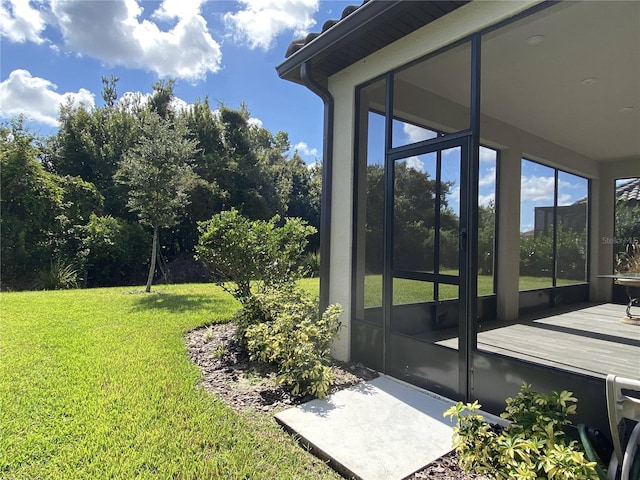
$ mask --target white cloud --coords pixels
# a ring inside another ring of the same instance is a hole
[[[175,113],[183,111],[188,110],[190,106],[187,102],[182,99],[178,97],[174,96],[171,100],[169,104],[169,108],[171,108]]]
[[[418,172],[423,172],[424,170],[424,163],[420,158],[416,156],[412,156],[412,157],[407,158],[406,163],[407,163],[407,167],[414,170]]]
[[[126,111],[131,113],[138,108],[144,107],[148,102],[150,94],[143,94],[140,92],[132,92],[128,91],[121,95],[117,102],[120,108],[122,108]]]
[[[95,108],[95,95],[82,87],[76,92],[57,93],[57,86],[47,79],[32,76],[29,71],[20,69],[12,72],[6,80],[0,82],[0,117],[6,118],[23,114],[30,120],[50,126],[58,126],[58,116],[60,104],[66,104],[70,99],[75,106],[82,104],[87,108]],[[147,105],[152,93],[126,92],[118,100],[119,106],[131,112],[138,108],[143,108]],[[189,108],[190,104],[178,97],[173,97],[170,103],[170,107],[175,113]]]
[[[176,15],[179,19],[172,29],[163,32],[152,20],[138,20],[144,9],[134,0],[103,1],[67,0],[53,0],[51,4],[52,13],[57,19],[66,49],[81,55],[87,55],[111,65],[118,65],[152,71],[161,76],[173,76],[190,80],[203,80],[209,72],[214,73],[220,69],[222,56],[219,44],[211,37],[205,20],[199,13],[199,2],[193,1],[180,13],[174,2],[163,2],[157,15],[166,18]]]
[[[487,170],[486,174],[480,176],[479,181],[478,183],[479,187],[485,187],[495,185],[496,170],[495,167],[492,167]]]
[[[234,40],[240,43],[244,43],[252,49],[260,48],[267,51],[271,46],[275,37],[288,30],[294,30],[294,35],[298,36],[305,35],[316,23],[312,16],[318,11],[319,0],[240,0],[239,2],[244,8],[235,13],[226,13],[223,18],[227,29]]]
[[[578,183],[574,183],[564,180],[560,176],[558,183],[558,189],[559,193],[558,200],[558,205],[561,206],[571,205],[580,199],[586,197],[587,194],[586,189],[586,183],[582,184],[579,180]]]
[[[547,202],[551,202],[550,205],[553,205],[555,182],[554,177],[528,176],[521,176],[521,201],[530,201],[539,202],[543,201]]]
[[[545,202],[545,206],[552,206],[554,201],[554,191],[555,181],[554,177],[530,176],[521,176],[521,201]],[[568,189],[575,189],[579,186],[559,179],[558,186],[559,193],[558,198],[558,205],[560,206],[572,204],[575,200],[572,194],[565,191]]]
[[[559,194],[558,199],[558,205],[560,206],[564,206],[569,205],[574,203],[574,199],[573,199],[572,195],[564,193],[563,194]]]
[[[495,150],[486,147],[480,146],[479,154],[481,163],[494,162],[496,161],[497,153]]]
[[[119,106],[130,112],[137,108],[145,107],[148,103],[153,93],[132,92],[128,91],[121,95],[118,101]],[[169,108],[176,113],[189,109],[192,105],[179,97],[173,96],[169,103]]]
[[[436,133],[430,130],[408,123],[404,123],[403,130],[406,136],[409,143],[414,143],[434,138],[436,137]]]
[[[449,207],[454,209],[455,211],[459,205],[460,201],[460,193],[461,195],[460,187],[459,185],[455,185],[450,191],[446,198],[449,203]]]
[[[317,148],[309,148],[309,147],[306,142],[301,141],[294,145],[293,150],[305,156],[317,156],[319,152],[318,152]]]
[[[0,116],[9,117],[21,114],[34,121],[48,125],[57,126],[57,120],[60,104],[65,103],[71,99],[75,105],[84,104],[86,108],[91,108],[95,105],[94,94],[82,88],[76,92],[56,93],[57,86],[48,80],[38,77],[33,77],[29,71],[20,69],[12,72],[6,80],[0,82]]]
[[[162,20],[167,20],[188,18],[200,15],[201,6],[204,2],[204,0],[163,0],[159,8],[155,10],[152,16],[155,18]]]
[[[495,203],[495,192],[492,192],[486,195],[479,195],[478,197],[478,201],[479,205],[487,207],[490,203]]]
[[[27,0],[14,0],[4,1],[0,5],[0,35],[6,37],[12,42],[22,43],[28,41],[41,44],[44,40],[41,35],[45,28],[46,24],[42,12],[37,8],[38,4]]]
[[[261,119],[252,117],[248,119],[247,122],[250,126],[255,126],[262,129],[263,123]]]

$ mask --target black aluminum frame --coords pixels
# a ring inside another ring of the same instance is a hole
[[[461,177],[467,180],[466,188],[460,190],[465,198],[460,200],[460,223],[464,239],[460,245],[464,260],[460,262],[459,281],[459,293],[461,316],[466,321],[460,322],[459,341],[459,391],[466,400],[477,397],[474,385],[474,358],[480,361],[495,357],[495,361],[524,368],[523,372],[547,372],[547,368],[535,364],[531,366],[516,359],[491,355],[477,350],[477,339],[478,297],[477,293],[478,251],[478,189],[481,104],[481,42],[484,35],[559,3],[553,0],[535,6],[517,15],[470,35],[356,87],[356,109],[361,110],[359,90],[384,78],[386,82],[385,129],[385,193],[384,221],[387,226],[393,212],[392,197],[393,161],[388,161],[423,149],[442,145],[450,141],[466,142],[467,159],[461,157]],[[469,128],[413,144],[392,148],[393,98],[393,78],[395,73],[469,42],[471,47],[470,119]],[[387,228],[385,239],[383,273],[384,277],[382,314],[384,320],[382,326],[382,345],[383,367],[388,350],[391,332],[392,286],[388,284],[395,274],[390,261],[390,249],[393,239],[391,229]],[[558,287],[556,283],[556,253],[554,250],[553,287],[549,293],[553,303],[560,290],[573,292],[569,296],[576,299],[588,294],[588,285],[590,262],[587,261],[587,282],[566,287]],[[496,160],[496,206],[495,229],[499,229],[499,211],[500,151]],[[495,254],[493,262],[494,299],[498,281],[498,260]],[[558,170],[565,171],[555,168],[554,205],[557,205]],[[421,274],[405,272],[404,278],[429,279]],[[591,224],[587,222],[587,257],[589,259]],[[357,256],[355,241],[352,273],[354,281],[356,274],[355,263]],[[532,373],[543,384],[546,374]],[[590,218],[592,206],[590,200],[587,205],[587,214]],[[356,135],[360,134],[359,120],[356,116]],[[355,142],[355,158],[359,158],[358,142]],[[497,234],[494,241],[494,252],[498,251]],[[357,201],[358,190],[354,188],[354,205]],[[593,183],[587,179],[589,196]],[[488,393],[491,399],[505,396]],[[355,230],[357,221],[354,214],[353,225]],[[557,239],[554,239],[554,249],[557,248]],[[352,291],[353,301],[357,292]],[[356,169],[355,180],[360,172]],[[564,378],[575,378],[568,374]]]
[[[373,78],[355,87],[355,111],[359,112],[361,107],[360,100],[360,91],[365,88],[385,78],[389,75],[407,68],[468,42],[475,36],[481,43],[482,36],[550,7],[562,0],[547,0],[518,14],[489,26],[481,30],[438,49],[386,73]],[[480,78],[481,74],[480,55],[480,45],[475,51],[472,47],[472,76],[476,77],[477,89],[472,89],[471,105],[477,106],[477,114],[474,118],[480,119]],[[356,285],[357,242],[352,242],[352,267],[351,284]],[[499,208],[500,152],[498,151],[496,179],[496,200],[495,207],[497,213]],[[494,296],[497,291],[498,277],[498,267],[497,258],[494,258]],[[499,220],[496,214],[495,222],[496,236],[494,244],[494,252],[497,252],[498,246],[497,233],[499,226]],[[358,192],[357,185],[354,183],[352,201],[352,205],[357,205],[358,199]],[[358,115],[355,119],[355,138],[359,137],[361,128]],[[359,146],[357,140],[354,144],[353,159],[359,159]],[[358,165],[354,161],[354,182],[356,182],[360,173]],[[352,231],[357,232],[357,217],[354,213],[352,217]],[[350,297],[351,304],[355,305],[357,292],[352,289]],[[478,143],[480,125],[478,121],[475,132],[478,136]],[[333,128],[324,134],[333,137]],[[278,72],[280,76],[284,75],[284,70],[279,67]]]
[[[391,319],[393,307],[393,277],[398,277],[442,283],[457,284],[459,288],[458,295],[460,304],[459,327],[459,392],[464,399],[470,399],[472,388],[472,352],[476,348],[477,314],[477,287],[478,211],[477,196],[478,192],[480,113],[480,34],[474,34],[407,65],[359,86],[356,92],[356,111],[360,111],[360,89],[386,78],[385,117],[384,205],[383,224],[389,226],[393,218],[393,171],[395,160],[413,155],[455,147],[461,147],[460,177],[462,182],[460,205],[460,221],[459,270],[458,277],[439,274],[436,261],[434,273],[403,272],[392,270],[393,229],[385,228],[383,244],[382,365],[386,368],[391,336]],[[394,148],[392,142],[394,111],[393,107],[394,73],[466,43],[471,44],[470,128],[448,134],[440,132],[436,138]],[[357,253],[355,241],[352,259],[352,279],[355,286]],[[355,142],[354,158],[359,159],[359,145]],[[438,258],[439,242],[435,241],[434,257]],[[356,117],[356,135],[360,134],[359,117]],[[357,205],[358,188],[354,188],[354,205]],[[356,167],[353,181],[357,182],[360,169]],[[352,226],[356,232],[357,220],[354,214]],[[495,257],[494,259],[494,293],[496,280]],[[351,296],[354,303],[356,292],[351,291]],[[434,298],[438,298],[438,292],[434,290]]]
[[[460,371],[464,371],[461,383],[468,399],[480,399],[486,411],[497,413],[503,410],[505,398],[516,394],[522,380],[532,384],[533,389],[544,391],[569,389],[580,399],[582,405],[575,422],[585,422],[604,431],[608,428],[606,416],[606,403],[603,395],[604,379],[553,368],[536,363],[476,349],[475,322],[469,322],[470,328],[466,328],[466,345],[462,346],[463,336],[459,348],[465,350],[466,363],[459,362]],[[479,119],[480,81],[480,41],[483,35],[555,5],[557,1],[546,1],[510,18],[484,29],[477,33],[401,67],[397,71],[441,53],[473,38],[476,44],[472,46],[472,75],[479,77],[472,81],[471,104],[474,115],[470,130],[471,136],[470,155],[474,156],[471,167],[477,168],[479,150],[480,128]],[[376,355],[384,349],[380,338],[383,329],[379,322],[357,321],[352,323],[353,335],[364,335],[351,343],[353,350],[371,360],[370,366],[379,365]],[[538,291],[561,303],[577,301],[582,298],[588,298],[589,283],[551,287],[549,292]],[[590,200],[587,205],[587,283],[593,267],[590,262],[591,240],[591,217],[594,204]],[[499,149],[496,164],[496,213],[500,210],[499,191],[501,171],[501,159]],[[386,75],[382,75],[356,88],[356,111],[361,112],[359,89],[381,80]],[[476,284],[473,290],[477,296],[477,275],[470,279],[468,274],[462,287],[471,289],[471,284]],[[498,261],[497,254],[494,258],[494,293],[500,280],[498,276]],[[467,314],[479,313],[483,315],[484,303],[478,307],[474,301]],[[352,277],[355,286],[357,250],[354,242]],[[473,271],[477,274],[477,257],[467,252]],[[472,248],[477,248],[477,231],[471,230]],[[588,198],[592,198],[593,183],[588,181]],[[356,135],[360,135],[359,114],[356,118]],[[357,233],[357,217],[353,215],[353,231]],[[477,298],[495,302],[495,295]],[[428,385],[420,385],[443,394],[448,394]],[[355,142],[354,158],[358,158],[358,142]],[[495,216],[496,234],[499,228],[499,215]],[[497,235],[495,235],[494,252],[498,252]],[[354,187],[354,206],[357,201],[358,192]],[[354,306],[357,292],[353,289],[352,299]],[[360,173],[356,161],[355,180]],[[520,291],[520,297],[534,291]],[[393,115],[393,111],[386,109],[385,116]],[[470,181],[474,180],[474,175],[468,175]],[[477,188],[477,171],[474,184]],[[409,337],[395,336],[401,340]],[[473,225],[472,217],[469,221]]]

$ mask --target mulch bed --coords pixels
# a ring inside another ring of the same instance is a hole
[[[231,324],[220,324],[193,330],[186,335],[186,342],[190,357],[202,372],[202,384],[206,391],[216,395],[237,411],[252,410],[271,415],[295,405],[304,403],[314,398],[309,396],[293,395],[276,382],[276,370],[272,365],[251,361],[248,352],[235,339],[235,326]],[[463,473],[458,467],[455,452],[442,457],[408,478],[413,480],[423,479],[446,480],[480,480],[486,477]],[[356,363],[336,362],[331,367],[334,379],[330,393],[370,380],[378,376],[376,372]]]

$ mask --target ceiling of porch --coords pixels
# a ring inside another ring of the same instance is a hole
[[[482,44],[482,113],[598,161],[640,157],[640,1],[607,2],[585,1],[581,2],[563,2],[484,36]],[[426,84],[431,92],[461,105],[469,105],[468,53],[461,49],[450,54],[440,55],[402,73],[402,80],[422,89]]]

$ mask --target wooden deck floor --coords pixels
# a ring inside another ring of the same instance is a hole
[[[524,317],[511,324],[492,322],[482,326],[478,336],[478,349],[518,358],[593,376],[604,377],[610,373],[631,378],[640,379],[640,325],[625,324],[620,321],[624,315],[625,307],[617,304],[585,304],[570,310],[556,311],[543,317],[537,316]],[[637,307],[632,313],[637,314]]]

